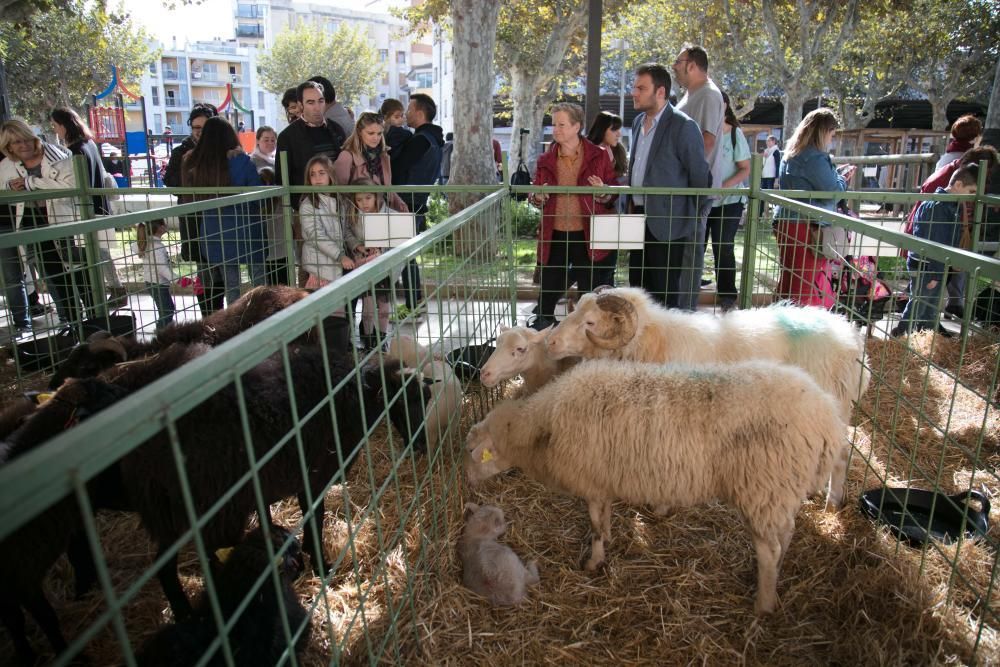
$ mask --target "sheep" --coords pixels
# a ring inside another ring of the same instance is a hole
[[[290,381],[286,376],[282,353],[275,354],[240,376],[250,434],[256,460],[272,455],[256,474],[265,507],[278,500],[296,495],[304,516],[311,513],[308,498],[318,499],[328,483],[339,474],[346,476],[357,458],[361,442],[387,409],[391,423],[416,451],[424,448],[423,409],[430,391],[418,373],[405,368],[391,357],[356,369],[349,358],[333,356],[327,365],[319,345],[293,346],[288,353]],[[231,383],[179,418],[175,424],[195,510],[201,516],[235,486],[234,494],[200,530],[205,544],[212,550],[238,542],[249,516],[258,510],[253,484],[243,478],[249,471],[235,384]],[[164,430],[122,458],[118,464],[128,497],[161,557],[190,527],[169,437]],[[191,606],[179,583],[176,554],[172,555],[157,574],[176,618],[190,616]],[[325,543],[321,502],[318,517],[306,521],[303,540],[313,568],[318,568]],[[113,382],[127,385],[142,378],[142,364],[130,364]],[[325,380],[328,372],[334,388],[343,381],[344,386],[331,393]],[[309,466],[308,480],[303,480],[302,465]],[[294,414],[300,417],[300,429],[296,429]],[[277,451],[271,451],[282,439],[287,439]],[[324,571],[332,569],[323,559]],[[300,461],[299,442],[305,459]],[[329,398],[331,405],[319,406]]]
[[[112,337],[105,332],[98,332],[73,349],[51,378],[49,388],[56,389],[69,377],[93,377],[116,364],[154,354],[172,344],[203,343],[212,346],[219,345],[283,309],[305,298],[312,291],[285,286],[261,286],[252,289],[227,308],[213,313],[203,319],[191,322],[174,324],[161,329],[151,341],[141,342],[130,336]]]
[[[425,409],[427,416],[425,426],[428,447],[435,447],[441,443],[450,423],[457,422],[457,417],[460,412],[463,394],[462,386],[451,367],[438,356],[432,355],[430,351],[409,335],[398,335],[390,339],[387,349],[389,355],[397,358],[410,368],[419,369],[426,381],[430,383],[431,397]]]
[[[516,605],[526,598],[526,587],[538,584],[539,579],[536,561],[530,561],[526,567],[510,547],[497,542],[497,538],[505,532],[507,526],[502,509],[494,506],[479,506],[473,503],[466,503],[464,512],[465,524],[459,546],[459,553],[463,567],[463,585],[486,598],[495,606]]]
[[[68,648],[56,614],[44,593],[42,584],[53,563],[72,546],[71,559],[77,578],[77,595],[88,586],[81,581],[81,576],[96,578],[96,571],[83,534],[83,519],[75,497],[68,495],[38,514],[0,542],[0,615],[11,636],[19,660],[28,666],[36,663],[36,654],[27,637],[22,607],[28,611],[39,625],[57,656]],[[0,467],[35,448],[46,440],[99,410],[119,400],[125,393],[118,388],[103,386],[92,394],[88,409],[78,406],[80,395],[89,393],[83,383],[70,382],[50,398],[36,406],[30,401],[21,401],[6,411],[1,419],[3,441],[0,445]],[[93,483],[87,486],[93,496]]]
[[[494,387],[501,382],[519,375],[524,379],[517,396],[522,397],[532,394],[554,377],[576,364],[579,360],[574,357],[568,357],[558,360],[552,359],[547,355],[545,340],[552,327],[539,331],[523,326],[508,327],[502,326],[496,340],[496,348],[481,369],[480,380],[485,387]]]
[[[271,576],[260,577],[271,569],[262,529],[256,529],[235,547],[220,550],[216,556],[221,563],[213,573],[213,581],[224,622],[228,622],[248,596],[252,598],[227,635],[234,662],[245,667],[270,667],[278,663],[287,646],[282,615],[292,636],[307,622],[308,615],[293,588],[293,583],[304,571],[301,544],[286,530],[272,524],[269,531],[274,553],[279,554],[276,567],[283,611]],[[185,667],[198,663],[219,634],[207,598],[203,597],[191,618],[162,628],[144,644],[136,657],[138,666],[146,667]],[[220,646],[207,664],[214,666],[227,664]],[[296,651],[301,651],[308,639],[309,631],[307,626],[295,644]]]
[[[609,360],[584,361],[528,398],[500,402],[468,435],[465,472],[471,486],[513,467],[548,487],[586,499],[594,536],[586,570],[594,570],[605,561],[604,542],[609,539],[612,500],[685,507],[718,499],[740,511],[750,529],[758,564],[757,613],[770,613],[775,609],[777,574],[793,533],[795,517],[804,497],[837,466],[846,428],[836,402],[799,368],[763,361],[701,366],[659,365]],[[838,506],[843,496],[843,482],[831,486],[828,503]]]
[[[800,307],[783,303],[760,309],[733,311],[721,317],[710,314],[667,310],[657,305],[644,290],[637,288],[616,288],[582,296],[576,307],[547,337],[548,354],[556,360],[574,355],[586,358],[609,358],[658,363],[678,362],[683,363],[725,362],[755,359],[769,359],[794,365],[803,369],[841,402],[843,419],[849,423],[853,401],[866,390],[870,375],[864,366],[864,338],[845,318],[816,307]]]

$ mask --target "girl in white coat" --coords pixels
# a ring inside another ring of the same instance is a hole
[[[303,238],[302,267],[308,273],[307,288],[320,288],[341,277],[343,271],[352,269],[356,266],[345,246],[342,218],[336,196],[331,194],[313,193],[302,197],[299,211]],[[306,183],[312,186],[325,186],[336,185],[333,164],[327,156],[316,156],[307,163],[305,178]]]

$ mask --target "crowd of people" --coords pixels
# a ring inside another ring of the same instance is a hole
[[[191,133],[172,148],[163,179],[167,187],[217,188],[279,184],[302,186],[356,185],[360,190],[353,198],[326,194],[292,194],[292,237],[287,237],[280,199],[224,206],[180,218],[181,258],[196,265],[197,302],[204,316],[238,299],[246,272],[251,286],[282,283],[321,288],[380,255],[383,249],[366,245],[362,213],[413,212],[416,232],[424,231],[428,192],[377,193],[363,189],[397,185],[427,186],[448,182],[453,143],[434,122],[438,110],[431,96],[414,93],[406,106],[394,98],[355,117],[337,101],[334,85],[318,75],[286,91],[281,100],[289,123],[280,133],[268,125],[258,128],[253,153],[243,151],[235,129],[211,104],[194,104],[187,121]],[[642,214],[644,219],[642,248],[628,251],[628,280],[668,307],[693,310],[697,307],[706,249],[712,246],[719,307],[726,312],[737,305],[735,242],[747,199],[740,195],[643,194],[641,188],[737,188],[749,178],[751,149],[727,96],[711,78],[707,51],[698,45],[684,45],[670,68],[653,62],[635,70],[632,98],[637,114],[631,128],[631,151],[621,144],[623,119],[601,111],[586,132],[583,110],[577,104],[559,103],[550,109],[553,141],[537,162],[534,185],[622,187],[613,194],[533,194],[529,200],[543,210],[538,235],[539,295],[533,327],[542,329],[554,323],[557,302],[574,283],[582,291],[614,284],[619,252],[592,247],[590,216],[605,213]],[[0,128],[0,188],[30,191],[74,187],[71,155],[84,156],[88,186],[107,187],[109,178],[89,129],[71,109],[54,109],[51,125],[61,145],[43,141],[23,121],[9,121]],[[80,248],[70,239],[38,243],[0,256],[11,324],[22,334],[31,330],[31,275],[43,279],[64,325],[81,320],[92,298]],[[839,123],[833,111],[821,107],[805,116],[782,148],[775,136],[767,137],[761,186],[830,193],[845,190],[855,167],[835,167],[829,154]],[[833,263],[824,249],[836,235],[835,228],[779,206],[774,227],[781,269],[778,296],[804,305],[835,306]],[[998,162],[995,149],[977,144],[982,125],[972,116],[955,121],[948,150],[922,192],[973,193],[978,161]],[[912,303],[893,335],[935,326],[937,314],[928,304],[941,296],[945,285],[954,290],[947,311],[960,314],[964,274],[944,275],[943,267],[909,253]],[[144,280],[157,309],[157,327],[171,323],[174,311],[169,287],[174,278],[161,238],[166,226],[154,223],[139,230],[138,247],[145,259]],[[910,216],[914,235],[968,248],[968,207],[933,202],[915,207]],[[70,198],[31,199],[0,215],[0,230],[30,229],[79,218]],[[364,301],[359,337],[369,347],[386,334],[390,309],[388,280]],[[419,267],[410,261],[398,277],[408,309],[419,310],[423,300]],[[103,262],[112,300],[124,292],[111,262]],[[111,213],[106,198],[95,195],[91,204],[96,215]],[[807,203],[835,211],[839,199],[821,196]],[[298,275],[290,275],[289,251],[297,256]],[[179,195],[182,204],[214,195]],[[678,101],[670,93],[674,81],[685,91]],[[286,164],[276,165],[277,153],[286,154]]]

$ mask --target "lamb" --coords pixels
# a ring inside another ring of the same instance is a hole
[[[305,571],[301,546],[288,530],[272,525],[269,532],[277,562],[278,591],[270,575],[261,579],[263,574],[271,569],[263,532],[259,527],[235,547],[220,550],[216,556],[221,563],[213,574],[213,581],[224,621],[228,622],[249,595],[251,600],[227,635],[234,662],[247,667],[270,667],[278,663],[287,646],[282,615],[293,637],[306,624],[295,646],[300,652],[309,638],[308,615],[293,588],[293,582]],[[196,664],[204,655],[219,634],[207,599],[203,598],[190,619],[161,628],[137,653],[137,664],[143,667],[185,667]],[[227,664],[220,646],[207,664],[213,666]]]
[[[27,637],[22,606],[34,617],[57,655],[66,650],[67,646],[56,613],[44,594],[42,583],[55,561],[75,543],[71,559],[77,578],[77,594],[87,587],[80,577],[96,577],[96,571],[83,534],[83,519],[75,497],[68,495],[27,522],[0,542],[0,615],[11,636],[19,660],[27,665],[35,664],[37,656]],[[125,392],[116,387],[106,387],[94,392],[90,410],[77,408],[78,395],[86,393],[83,385],[71,381],[50,399],[36,406],[30,401],[21,401],[5,412],[2,418],[4,443],[0,443],[0,467],[33,449],[49,438],[121,398]],[[87,486],[94,496],[94,485],[103,483],[100,477]]]
[[[494,387],[501,382],[519,375],[524,379],[517,396],[524,397],[532,394],[554,377],[579,362],[574,356],[556,360],[549,357],[546,350],[545,340],[552,327],[539,331],[523,326],[508,327],[502,326],[496,340],[496,348],[482,368],[480,374],[481,383],[487,387]]]
[[[463,391],[461,383],[456,377],[451,367],[438,356],[432,355],[430,351],[409,335],[398,335],[389,340],[388,354],[397,358],[408,367],[419,370],[425,380],[429,382],[431,389],[431,397],[425,409],[427,416],[425,426],[426,438],[429,448],[441,444],[449,425],[456,422],[461,409]]]
[[[757,613],[770,613],[775,609],[777,575],[793,533],[795,518],[803,498],[838,465],[846,428],[835,400],[800,369],[764,361],[699,366],[659,365],[609,360],[584,361],[528,398],[501,402],[468,433],[465,472],[471,486],[513,467],[548,487],[586,499],[594,535],[586,570],[594,570],[605,561],[604,542],[609,539],[612,501],[618,499],[637,504],[688,506],[718,499],[739,511],[750,529],[758,564]],[[837,506],[843,497],[843,476],[835,475],[828,502]]]
[[[94,334],[85,342],[75,347],[64,362],[59,366],[50,381],[49,389],[56,389],[69,377],[93,377],[119,363],[149,356],[175,343],[185,344],[198,343],[214,346],[221,344],[309,295],[312,291],[285,286],[261,286],[252,289],[227,308],[213,313],[204,319],[171,325],[160,330],[150,342],[141,342],[130,336],[112,337],[104,331]]]
[[[387,413],[401,436],[417,450],[424,448],[423,409],[430,390],[419,375],[389,357],[357,369],[347,357],[332,357],[326,365],[320,346],[304,345],[289,349],[290,382],[286,375],[282,353],[275,354],[240,376],[255,459],[271,456],[256,474],[265,507],[288,496],[296,496],[306,518],[303,541],[315,569],[322,560],[325,572],[331,569],[320,553],[324,538],[322,493],[334,477],[347,475],[369,430]],[[238,542],[250,516],[258,510],[254,486],[247,477],[249,468],[235,384],[230,384],[179,418],[175,424],[196,513],[203,517],[222,495],[236,487],[233,494],[199,530],[210,551]],[[122,458],[119,465],[128,497],[161,557],[190,527],[169,437],[164,430]],[[179,583],[176,553],[167,560],[157,575],[176,617],[183,618],[191,614],[191,606]],[[141,377],[142,364],[130,365],[113,382],[127,386]],[[312,498],[319,508],[316,518],[308,499]],[[308,479],[303,479],[302,465],[309,465]],[[327,372],[331,379],[333,391],[326,385]],[[297,431],[294,415],[301,420]],[[300,461],[300,445],[305,459]]]
[[[526,567],[510,547],[497,542],[497,538],[505,532],[507,526],[502,510],[494,506],[479,506],[473,503],[466,503],[464,512],[465,524],[459,544],[459,552],[463,567],[463,585],[486,598],[495,606],[516,605],[526,598],[526,588],[539,582],[537,564],[532,560]]]
[[[548,336],[548,354],[556,360],[575,355],[587,358],[608,358],[658,363],[717,363],[753,359],[768,359],[795,365],[810,373],[817,382],[839,400],[845,422],[850,422],[852,402],[866,390],[870,375],[864,366],[864,338],[845,318],[816,307],[802,307],[780,304],[761,309],[733,311],[721,317],[710,314],[667,310],[654,303],[644,290],[637,288],[615,288],[583,296],[573,311]]]

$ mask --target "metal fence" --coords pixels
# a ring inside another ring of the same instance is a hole
[[[14,431],[14,458],[0,468],[0,536],[8,594],[25,597],[63,552],[69,550],[71,567],[56,565],[57,594],[47,589],[68,644],[54,663],[62,666],[83,653],[99,664],[151,664],[164,645],[190,647],[189,664],[246,664],[251,650],[262,665],[461,661],[462,648],[435,654],[425,611],[436,604],[428,575],[448,570],[461,510],[460,460],[465,429],[502,395],[465,380],[460,404],[448,404],[442,368],[447,353],[494,337],[500,323],[524,322],[532,309],[533,238],[517,238],[513,220],[520,204],[500,190],[215,348],[196,348],[165,377],[143,375],[141,363],[43,404],[45,433]],[[850,494],[882,486],[916,486],[953,495],[975,492],[994,499],[1000,487],[996,470],[998,373],[996,342],[967,308],[964,319],[949,323],[955,342],[927,334],[885,338],[898,317],[868,294],[838,287],[839,307],[870,334],[866,365],[874,377],[854,416]],[[69,318],[78,338],[99,320],[148,337],[161,312],[140,282],[134,225],[167,219],[166,247],[176,274],[193,282],[206,268],[181,257],[177,230],[183,217],[247,205],[280,217],[286,259],[294,258],[292,194],[349,193],[351,188],[278,188],[247,191],[178,190],[169,195],[222,197],[153,209],[161,189],[117,192],[152,209],[0,236],[0,249],[65,244],[82,236],[80,266],[44,276],[62,280],[92,317]],[[853,235],[839,280],[850,285],[879,276],[848,258],[873,257],[875,271],[897,282],[906,276],[897,252],[903,246],[968,273],[967,295],[1000,281],[1000,261],[917,239],[890,228],[802,203],[823,194],[761,191],[756,161],[752,187],[719,192],[749,197],[746,219],[736,238],[738,308],[769,303],[780,296],[783,262],[769,210],[777,205],[849,229]],[[929,584],[945,590],[943,606],[969,620],[957,654],[962,662],[991,662],[998,632],[996,530],[948,547],[933,541],[913,552],[896,545],[894,558],[913,561]],[[393,333],[408,333],[431,350],[417,362],[430,382],[386,362],[384,351],[354,348],[339,360],[324,335],[330,315],[344,314],[354,339],[362,317],[351,301],[364,296],[391,304]],[[280,532],[257,543],[242,534],[263,516],[299,535],[318,578],[298,578],[302,560],[299,543]],[[406,300],[393,279],[415,260],[422,273],[426,311],[396,308]],[[51,349],[26,366],[19,356],[11,384],[24,388],[47,376],[59,355]],[[107,319],[118,295],[106,288],[109,262],[122,284],[134,323]],[[203,314],[193,288],[174,288],[178,321],[199,321]],[[978,197],[919,197],[975,202],[977,231],[1000,198]],[[623,249],[609,267],[616,283],[628,282],[630,253]],[[613,190],[524,187],[515,191],[603,196]],[[74,600],[67,582],[87,580],[90,571],[100,593]],[[190,622],[166,626],[161,583],[174,612],[189,611]],[[239,256],[241,290],[254,281],[253,259]],[[959,509],[961,501],[945,499],[927,509],[932,516]],[[917,196],[885,193],[880,199],[910,207]],[[115,229],[109,256],[101,257],[101,233]],[[88,191],[69,192],[86,218]],[[712,290],[698,290],[699,301],[722,308]],[[648,195],[712,193],[649,188]],[[42,635],[29,634],[34,650],[49,652]],[[247,627],[269,627],[264,647]],[[426,446],[428,415],[441,426]],[[437,188],[436,197],[467,192],[470,188]],[[0,656],[13,657],[18,647],[5,642]],[[569,306],[559,291],[555,318]],[[186,610],[187,597],[203,589],[204,595]],[[170,369],[170,354],[161,350],[158,361]],[[899,298],[902,283],[889,284]]]

